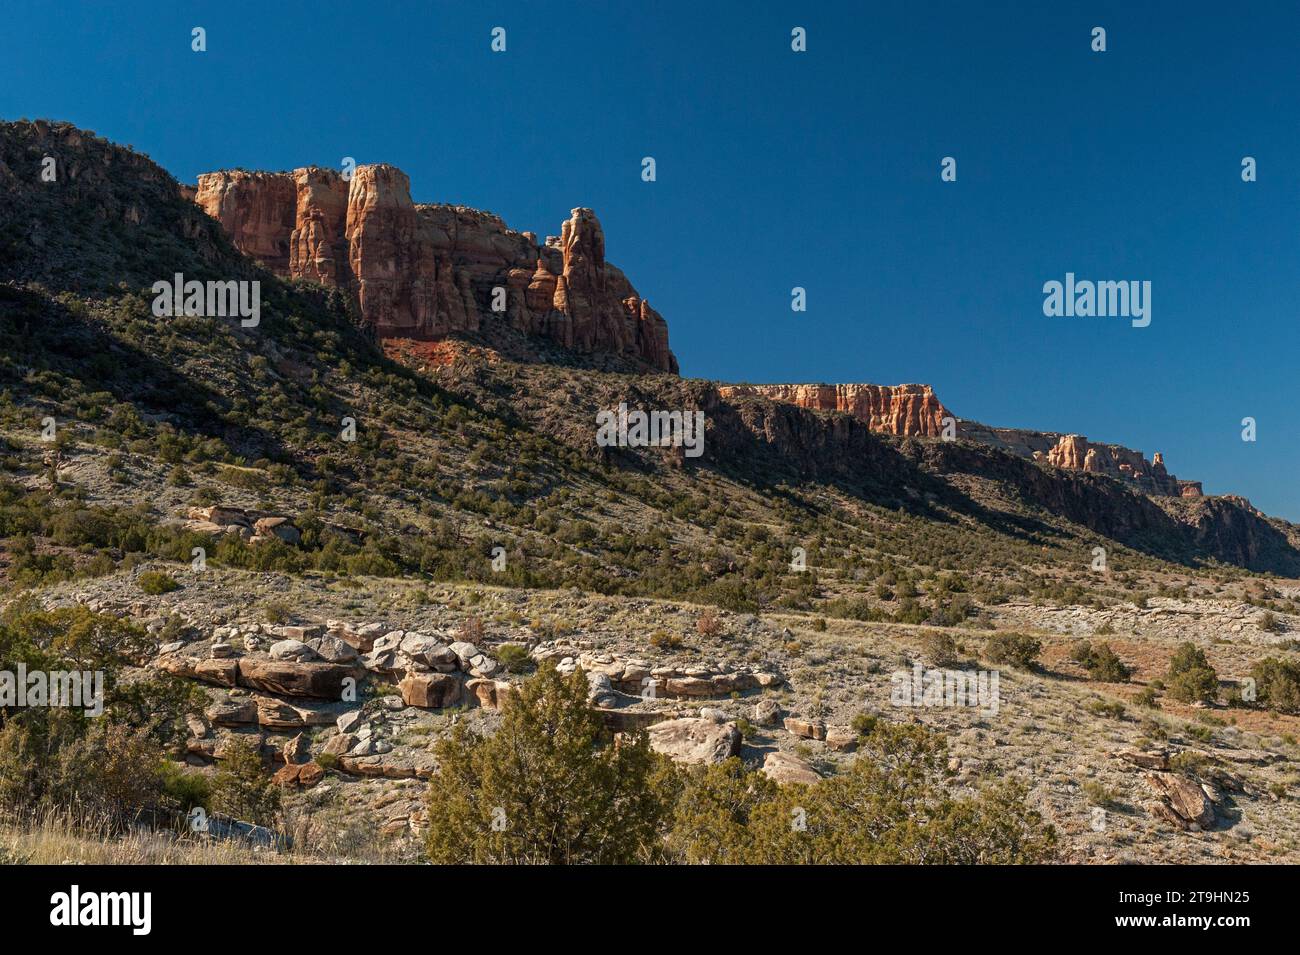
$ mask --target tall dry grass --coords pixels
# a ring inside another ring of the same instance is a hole
[[[66,865],[70,864],[155,865],[222,865],[285,864],[315,861],[309,857],[269,850],[256,850],[236,842],[209,840],[184,833],[142,828],[116,832],[105,820],[74,817],[65,812],[47,811],[36,815],[0,817],[0,864]]]

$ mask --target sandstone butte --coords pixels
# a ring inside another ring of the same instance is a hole
[[[616,267],[605,260],[605,234],[591,209],[574,208],[559,234],[539,244],[534,233],[513,231],[496,215],[462,206],[413,203],[407,175],[391,165],[359,165],[348,180],[334,170],[307,166],[287,173],[223,171],[200,175],[192,199],[223,227],[237,248],[279,275],[346,289],[355,296],[362,316],[379,338],[435,341],[452,334],[478,332],[486,322],[499,319],[523,334],[545,337],[574,352],[612,354],[655,370],[676,374],[679,366],[669,347],[667,324]]]
[[[952,416],[928,385],[910,384],[887,386],[868,384],[774,384],[725,386],[720,389],[723,397],[753,395],[814,410],[843,412],[867,424],[872,431],[898,436],[942,436],[945,418],[952,417],[956,437],[996,447],[1057,467],[1107,475],[1133,485],[1144,492],[1161,496],[1196,497],[1203,495],[1200,482],[1179,480],[1167,471],[1162,454],[1157,451],[1149,462],[1142,452],[1116,445],[1094,443],[1079,435],[992,427]]]

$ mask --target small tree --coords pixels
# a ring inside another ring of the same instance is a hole
[[[242,820],[265,825],[274,825],[278,822],[281,806],[280,791],[266,771],[258,749],[244,740],[236,739],[226,747],[220,767],[213,781],[211,802],[213,810]]]
[[[1103,682],[1128,682],[1132,670],[1125,665],[1109,644],[1104,642],[1094,647],[1087,641],[1082,641],[1073,648],[1072,658],[1086,669],[1091,679]]]
[[[1210,665],[1203,651],[1191,642],[1185,642],[1177,648],[1171,660],[1169,672],[1166,682],[1166,692],[1169,697],[1184,702],[1212,702],[1217,693],[1218,685],[1217,673]]]
[[[692,773],[677,806],[669,847],[677,857],[689,862],[768,864],[1004,864],[1048,861],[1055,855],[1056,834],[1028,804],[1024,785],[1006,780],[969,799],[954,799],[944,784],[948,751],[943,738],[922,726],[893,724],[864,721],[860,755],[846,771],[812,785],[790,784],[779,787],[761,774],[748,773],[737,760]]]
[[[927,660],[934,666],[942,668],[952,666],[959,661],[955,638],[948,632],[933,632],[925,635],[922,639],[922,650]]]
[[[439,771],[430,779],[427,851],[431,862],[446,864],[482,863],[623,864],[657,857],[670,806],[672,772],[650,748],[644,733],[612,743],[598,715],[588,706],[588,681],[581,668],[566,678],[547,662],[505,706],[501,727],[490,737],[478,737],[461,724],[435,748]]]
[[[1286,713],[1300,713],[1300,664],[1289,660],[1268,657],[1255,664],[1251,671],[1252,678],[1256,681],[1257,697],[1258,701],[1272,709]]]
[[[995,633],[987,639],[985,653],[990,662],[1009,665],[1028,670],[1033,667],[1041,650],[1041,642],[1028,635],[1016,633]]]

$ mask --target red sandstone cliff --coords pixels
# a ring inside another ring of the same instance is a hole
[[[939,436],[942,430],[942,419],[950,415],[928,385],[908,384],[893,386],[866,384],[792,384],[788,385],[742,385],[721,387],[723,397],[742,394],[752,394],[810,409],[845,412],[865,423],[874,431],[903,436]]]
[[[944,418],[951,415],[928,385],[911,384],[888,386],[865,384],[778,384],[722,386],[719,390],[723,398],[751,395],[815,410],[844,412],[867,424],[872,431],[899,436],[941,436]],[[1143,491],[1160,496],[1199,497],[1202,491],[1200,482],[1179,480],[1168,472],[1158,451],[1149,463],[1142,452],[1116,445],[1094,443],[1079,435],[994,428],[953,417],[958,438],[991,445],[1052,466],[1106,475],[1131,484]]]
[[[200,176],[194,200],[227,231],[237,248],[281,275],[347,288],[355,294],[363,317],[381,338],[435,340],[457,332],[473,332],[495,317],[526,334],[543,336],[580,353],[607,353],[638,361],[658,370],[676,373],[679,366],[669,347],[667,323],[637,292],[621,271],[606,261],[604,232],[591,209],[575,208],[559,235],[539,244],[534,233],[511,231],[501,219],[489,213],[457,206],[414,204],[407,176],[395,167],[381,164],[356,167],[350,182],[333,170],[310,167],[287,173],[214,172]]]

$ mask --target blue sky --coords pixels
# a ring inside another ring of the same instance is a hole
[[[1300,353],[1300,89],[1294,45],[1300,14],[1281,3],[1194,14],[1181,3],[831,3],[410,3],[31,3],[8,3],[0,43],[0,117],[65,119],[145,152],[185,182],[205,170],[389,161],[409,173],[416,200],[459,202],[496,211],[513,227],[551,235],[575,205],[594,207],[605,226],[608,255],[667,319],[684,374],[725,380],[928,382],[956,414],[998,425],[1070,431],[1164,455],[1171,470],[1214,493],[1239,492],[1268,512],[1300,521],[1295,369]],[[1151,281],[1152,324],[1140,330],[1121,319],[1044,317],[1042,284],[1070,271],[1082,278]],[[808,53],[790,52],[791,27],[808,29]],[[207,29],[208,53],[190,52],[191,27]],[[957,158],[958,181],[940,182],[941,157]],[[808,312],[790,311],[791,287],[807,288]],[[1258,182],[1241,182],[1241,158],[1258,159]],[[641,182],[640,159],[655,156],[659,180]],[[507,53],[490,52],[492,27],[507,29]],[[1258,419],[1258,442],[1240,440],[1242,417]],[[1107,28],[1107,52],[1090,51],[1092,27]]]

